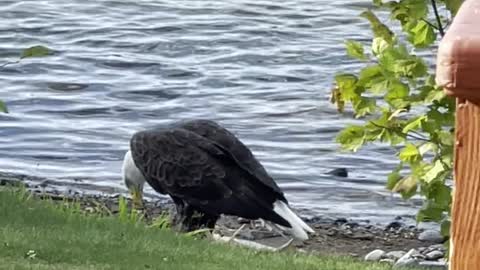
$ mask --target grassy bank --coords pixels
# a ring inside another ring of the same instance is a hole
[[[284,270],[291,269],[340,270],[355,269],[359,270],[368,269],[377,270],[390,269],[390,266],[368,264],[357,262],[347,258],[320,257],[283,253],[275,254],[242,249],[176,235],[170,231],[148,228],[141,224],[137,225],[120,222],[118,218],[110,217],[99,217],[82,214],[74,209],[61,208],[47,201],[26,198],[25,194],[9,190],[0,192],[0,269],[145,269],[269,269]]]

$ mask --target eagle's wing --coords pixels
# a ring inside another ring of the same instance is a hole
[[[249,172],[254,177],[250,178],[254,181],[258,181],[268,187],[279,196],[282,200],[286,202],[283,192],[261,164],[255,157],[251,151],[232,133],[225,128],[213,121],[200,119],[201,120],[192,120],[181,123],[179,127],[192,131],[220,146],[228,152],[238,165]]]

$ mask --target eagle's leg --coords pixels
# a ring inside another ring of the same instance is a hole
[[[187,213],[187,217],[184,222],[184,226],[186,231],[193,231],[201,229],[214,229],[216,222],[217,221],[219,217],[218,216],[210,215],[201,211],[190,205],[186,208],[188,208]]]
[[[205,228],[211,229],[213,230],[217,221],[219,218],[219,216],[211,215],[204,213],[203,213],[199,220],[199,226]]]
[[[187,205],[184,205],[180,207],[177,207],[177,211],[173,219],[173,225],[175,229],[181,232],[186,232],[191,231],[192,227],[193,212],[192,208]]]
[[[193,213],[193,209],[186,203],[182,200],[178,198],[172,197],[176,207],[176,212],[173,216],[172,221],[172,227],[176,230],[181,232],[185,232],[189,231],[189,225],[191,222],[192,217]]]
[[[217,216],[209,215],[200,211],[196,209],[191,205],[177,198],[173,198],[176,206],[176,213],[173,219],[173,224],[175,229],[181,232],[187,232],[194,231],[199,229],[206,228],[214,229],[215,224],[219,217]]]

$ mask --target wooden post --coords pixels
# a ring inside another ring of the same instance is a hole
[[[452,209],[452,220],[450,250],[450,270],[473,270],[480,269],[480,0],[466,0],[461,7],[447,33],[440,44],[437,59],[437,83],[444,87],[446,93],[457,98],[455,146],[454,177],[455,184]]]

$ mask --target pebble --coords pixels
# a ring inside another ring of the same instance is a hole
[[[427,248],[426,248],[425,252],[427,252],[427,253],[434,250],[437,250],[445,252],[446,250],[446,246],[445,248],[444,244],[434,244],[436,245],[432,245]]]
[[[117,213],[119,212],[119,208],[118,204],[114,204],[110,205],[110,211],[113,213]]]
[[[386,257],[390,259],[397,260],[404,256],[407,253],[404,251],[391,251],[386,254]]]
[[[386,258],[387,259],[382,259],[378,262],[383,263],[387,263],[391,265],[392,265],[396,262],[395,261],[394,259]]]
[[[354,239],[365,240],[372,240],[374,239],[374,235],[370,233],[366,232],[355,232],[350,238]]]
[[[279,235],[280,234],[273,232],[275,231],[271,231],[255,230],[250,230],[250,235],[252,236],[252,240],[259,239],[271,238]]]
[[[396,262],[393,268],[408,267],[414,266],[418,265],[418,260],[415,258],[414,257],[420,253],[414,249],[412,249],[409,251]]]
[[[365,261],[379,261],[384,257],[385,253],[385,251],[378,249],[376,249],[369,253],[365,256]]]
[[[326,233],[326,235],[331,236],[333,236],[337,234],[337,231],[332,229],[328,230]]]
[[[238,233],[237,238],[249,240],[253,240],[255,239],[251,231],[252,230],[243,229],[245,230],[242,230]]]
[[[245,218],[239,217],[238,219],[237,217],[237,222],[240,224],[249,224],[250,222],[250,220]]]
[[[443,243],[444,239],[444,238],[439,231],[435,230],[425,230],[418,235],[418,239],[422,241],[425,241],[439,243]]]
[[[336,225],[340,225],[348,222],[349,221],[345,218],[340,218],[336,219],[333,223]]]
[[[358,222],[350,221],[346,223],[345,222],[345,226],[348,226],[350,228],[355,228],[360,226],[360,224]]]
[[[418,261],[416,259],[412,258],[405,258],[407,259],[400,260],[396,262],[393,266],[393,269],[401,268],[406,267],[413,267],[418,265]]]
[[[418,253],[417,253],[413,255],[412,254],[412,258],[420,260],[425,260],[426,257],[422,254]]]
[[[448,263],[440,261],[422,261],[424,262],[420,262],[418,265],[422,267],[422,269],[437,270],[448,270]]]
[[[397,230],[403,227],[404,225],[404,223],[398,221],[394,221],[390,223],[385,227],[386,232],[387,231],[391,230],[394,229],[392,230]]]
[[[429,260],[436,260],[441,258],[445,256],[444,252],[438,250],[435,250],[431,251],[425,255],[426,259]]]

